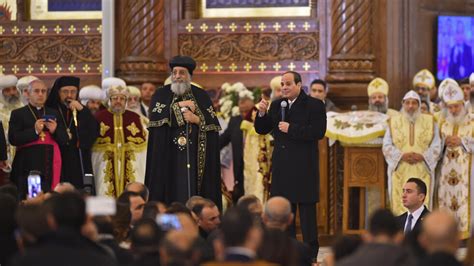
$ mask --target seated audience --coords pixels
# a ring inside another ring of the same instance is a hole
[[[160,229],[155,220],[149,219],[140,219],[135,225],[131,232],[131,250],[134,254],[136,258],[135,265],[146,266],[151,265],[149,266],[156,265],[160,261],[159,248],[160,242],[164,236],[164,231]]]
[[[337,265],[340,266],[357,266],[361,265],[368,266],[377,266],[382,265],[387,266],[412,265],[416,265],[416,262],[409,252],[407,251],[399,245],[403,238],[395,217],[393,215],[389,210],[381,209],[374,212],[370,218],[369,227],[369,233],[366,237],[366,243],[360,247],[351,255],[341,260]]]
[[[289,227],[293,222],[294,216],[291,210],[291,205],[289,201],[283,197],[276,196],[271,198],[266,202],[262,216],[263,223],[266,229],[264,233],[264,246],[271,245],[270,239],[272,235],[276,235],[271,231],[278,230],[286,233]],[[295,248],[297,253],[298,265],[312,265],[312,255],[310,247],[306,244],[288,236],[288,240],[287,241],[291,243],[291,246]],[[274,260],[269,256],[261,254],[261,258],[271,262],[277,263],[279,261]],[[268,232],[271,236],[266,236]],[[271,256],[276,256],[275,254]]]
[[[149,191],[148,189],[143,183],[139,182],[132,182],[127,184],[124,191],[128,191],[138,193],[146,203],[149,199]]]
[[[86,265],[117,265],[111,256],[103,249],[95,243],[81,235],[81,229],[86,220],[85,203],[79,194],[73,193],[55,194],[45,201],[45,207],[47,208],[48,222],[49,226],[52,232],[39,239],[37,245],[27,248],[23,254],[18,254],[12,261],[11,266],[24,265],[46,265],[50,266],[61,265],[81,266]]]
[[[241,197],[240,197],[238,201],[237,202],[237,206],[241,208],[246,209],[256,217],[260,220],[263,210],[263,208],[262,203],[259,198],[254,195],[245,195]]]
[[[205,203],[195,205],[192,211],[197,217],[197,223],[199,227],[199,234],[203,239],[207,239],[210,233],[218,227],[221,223],[219,210],[215,204],[215,203],[210,200],[206,199]]]
[[[15,212],[17,207],[17,203],[15,198],[8,194],[4,193],[0,193],[0,257],[0,265],[5,265],[10,259],[17,251],[17,248],[15,240],[14,233],[16,227],[15,220]]]
[[[143,197],[139,194],[135,192],[130,191],[126,191],[121,194],[117,200],[117,202],[122,203],[129,204],[131,215],[131,225],[132,225],[142,217],[144,205],[145,205],[145,201]]]
[[[457,266],[463,265],[456,259],[455,255],[460,245],[460,235],[456,219],[449,212],[437,210],[428,215],[424,220],[419,238],[420,243],[427,252],[428,254],[420,263],[421,266],[442,266]]]

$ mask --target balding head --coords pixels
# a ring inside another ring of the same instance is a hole
[[[291,204],[285,197],[278,197],[273,197],[268,200],[265,205],[264,212],[262,216],[264,224],[270,228],[277,228],[285,231],[289,224],[291,224],[294,216],[291,210]]]
[[[70,183],[68,182],[61,182],[63,183],[59,183],[55,186],[54,191],[60,194],[68,192],[75,192],[76,190],[74,186]]]
[[[439,210],[433,212],[426,217],[423,221],[422,231],[419,239],[422,246],[430,253],[438,251],[442,251],[447,252],[454,254],[457,250],[459,246],[459,239],[460,239],[457,222],[455,218],[448,212],[444,210]]]

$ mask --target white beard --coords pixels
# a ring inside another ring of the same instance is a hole
[[[6,105],[9,106],[14,107],[21,103],[20,97],[18,96],[12,95],[14,96],[7,96],[9,97],[4,96],[4,100]]]
[[[176,82],[174,80],[171,84],[171,89],[173,93],[179,96],[180,96],[187,92],[191,87],[191,83],[189,82]]]
[[[141,114],[141,110],[140,106],[135,106],[137,107],[132,107],[132,108],[130,107],[125,108],[130,111],[134,112],[138,114]]]
[[[420,109],[419,109],[412,114],[407,113],[403,108],[402,108],[401,112],[402,114],[409,122],[414,123],[415,123],[418,118],[419,117],[421,113]]]
[[[458,115],[454,116],[448,111],[446,117],[446,121],[454,125],[460,125],[464,123],[467,116],[467,112],[465,108],[463,108],[461,112]]]

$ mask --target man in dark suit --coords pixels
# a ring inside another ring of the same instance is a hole
[[[425,256],[425,252],[418,242],[418,237],[420,233],[424,216],[429,214],[429,210],[424,205],[424,201],[426,197],[427,189],[426,185],[420,178],[410,178],[404,185],[402,191],[403,195],[402,196],[403,205],[408,211],[397,217],[397,222],[399,226],[404,232],[405,235],[404,244],[412,250],[414,255],[419,259]]]
[[[6,137],[4,131],[3,125],[1,121],[0,122],[0,168],[2,168],[2,169],[6,167],[7,155],[7,148]],[[2,183],[1,181],[0,184]]]
[[[402,265],[407,266],[416,266],[416,261],[408,250],[398,245],[401,239],[400,235],[401,235],[396,219],[390,211],[385,209],[379,209],[372,214],[369,224],[369,233],[366,237],[366,244],[363,245],[350,255],[337,262],[337,266],[357,266],[361,265],[368,266],[377,266],[381,265],[388,266],[398,266]]]
[[[240,127],[243,119],[249,119],[254,108],[254,104],[253,100],[247,96],[239,98],[239,107],[240,115],[234,116],[230,118],[229,123],[227,127],[223,133],[219,137],[219,144],[220,150],[226,146],[231,142],[232,148],[233,171],[234,177],[234,183],[233,196],[234,204],[244,193],[244,171],[243,148],[244,150],[243,141],[243,133]]]
[[[238,207],[234,207],[227,210],[222,220],[221,229],[223,239],[223,243],[225,247],[225,255],[224,262],[245,262],[247,263],[256,261],[256,252],[261,242],[262,232],[260,227],[252,215],[249,211]]]
[[[101,265],[108,266],[116,265],[116,262],[106,250],[81,234],[81,229],[86,222],[86,205],[81,195],[69,192],[54,195],[46,200],[44,204],[48,217],[48,225],[52,231],[39,238],[36,244],[28,248],[22,254],[18,253],[12,260],[10,265],[15,266],[37,265],[42,266],[46,265],[51,266],[68,265],[72,266],[95,265]]]
[[[455,217],[447,211],[443,210],[437,210],[427,216],[422,226],[419,238],[421,244],[426,250],[428,254],[425,258],[424,257],[418,265],[425,266],[459,266],[464,265],[457,260],[456,255],[460,246],[460,233],[458,228],[458,224]],[[464,264],[468,266],[473,264]]]
[[[302,90],[302,82],[300,74],[289,70],[282,75],[282,99],[273,101],[268,112],[268,101],[262,100],[258,107],[259,112],[255,121],[256,132],[260,134],[267,134],[271,132],[274,138],[274,148],[272,156],[272,175],[271,196],[281,196],[287,198],[291,203],[293,213],[296,213],[297,206],[300,214],[300,220],[304,242],[309,244],[316,258],[319,246],[316,222],[316,210],[315,205],[319,198],[319,167],[318,140],[324,137],[326,130],[326,116],[325,105],[321,100],[310,97]],[[289,231],[295,236],[295,225],[294,221]]]
[[[427,189],[426,185],[421,179],[417,178],[409,178],[403,187],[402,192],[403,193],[402,197],[403,205],[408,211],[397,217],[398,224],[403,230],[406,235],[412,232],[419,232],[421,228],[421,224],[425,215],[429,213],[429,211],[425,205],[424,207],[424,201],[426,197]]]
[[[286,232],[289,226],[293,223],[294,217],[293,213],[291,211],[291,203],[285,198],[276,196],[269,199],[265,204],[264,211],[262,215],[262,221],[265,227],[264,235],[269,232],[273,230],[277,230],[281,231]],[[300,242],[293,238],[290,238],[291,247],[295,249],[298,256],[298,265],[302,266],[305,265],[311,266],[312,262],[312,254],[309,246],[304,243]],[[261,257],[269,261],[272,261],[272,258]],[[271,245],[273,243],[265,243],[264,241],[263,245],[267,244]]]

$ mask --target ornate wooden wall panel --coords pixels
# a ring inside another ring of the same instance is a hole
[[[320,23],[317,17],[290,18],[208,18],[199,18],[197,9],[198,1],[186,0],[176,5],[179,9],[177,19],[177,48],[175,53],[169,56],[177,54],[189,55],[196,59],[198,65],[194,75],[195,81],[208,88],[218,88],[225,82],[242,82],[249,87],[268,87],[269,81],[276,75],[288,70],[294,70],[302,73],[305,85],[309,83],[314,78],[320,75],[321,70],[320,59]],[[316,1],[311,1],[311,7],[316,15]]]
[[[331,2],[331,9],[331,55],[328,60],[328,74],[327,79],[331,88],[331,93],[330,95],[335,102],[345,109],[349,109],[351,105],[357,105],[363,108],[367,105],[367,96],[366,89],[367,85],[376,75],[376,60],[374,40],[375,23],[374,18],[374,13],[377,8],[377,1],[367,0],[335,0]]]
[[[101,68],[101,21],[65,21],[57,22],[53,21],[9,22],[2,23],[0,26],[0,72],[7,74],[14,74],[18,76],[33,75],[37,76],[49,81],[61,75],[75,75],[80,77],[87,83],[93,83],[100,84]]]
[[[116,17],[116,59],[117,76],[124,78],[129,84],[140,84],[146,82],[163,83],[167,76],[168,69],[167,62],[164,57],[165,41],[165,28],[164,24],[165,12],[165,0],[124,0],[122,1],[117,1]]]

